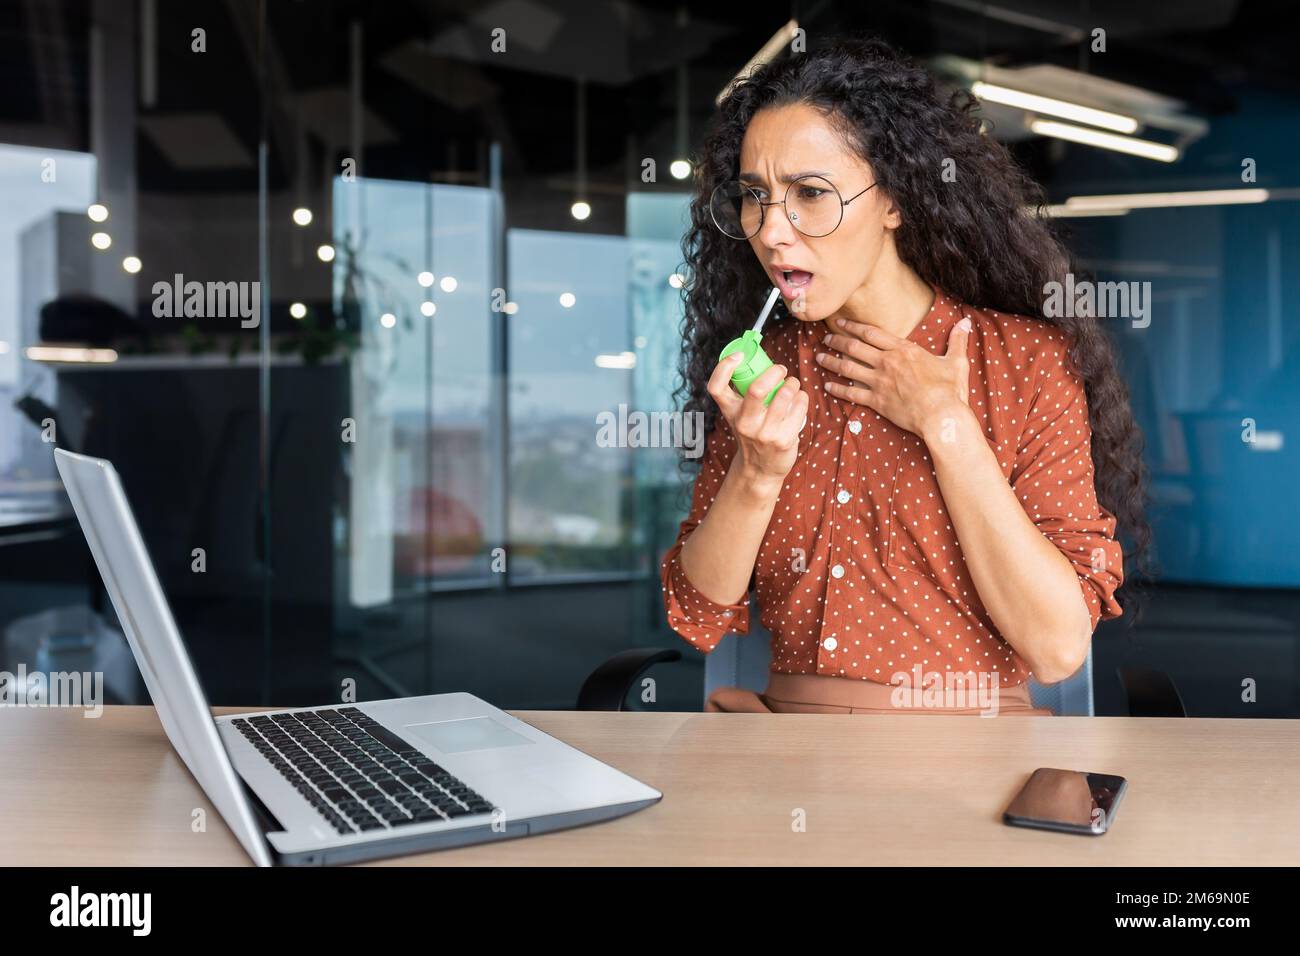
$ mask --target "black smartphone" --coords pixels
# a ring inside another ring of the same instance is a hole
[[[1126,778],[1114,775],[1046,768],[1038,768],[1032,775],[1004,812],[1004,822],[1008,825],[1090,835],[1102,835],[1113,825],[1116,813],[1127,786]]]

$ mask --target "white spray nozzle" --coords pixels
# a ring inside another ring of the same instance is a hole
[[[753,327],[754,332],[760,332],[774,306],[777,299],[780,294],[779,288],[774,287],[768,297],[765,304],[758,317],[756,322]]]

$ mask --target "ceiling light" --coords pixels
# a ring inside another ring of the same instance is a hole
[[[1259,188],[1247,189],[1217,190],[1077,196],[1067,198],[1066,205],[1068,209],[1083,210],[1103,208],[1154,208],[1261,203],[1270,199],[1270,190]]]
[[[1175,162],[1180,156],[1179,150],[1175,147],[1151,141],[1138,139],[1055,121],[1036,119],[1029,123],[1029,129],[1034,133],[1164,162]]]
[[[1113,216],[1126,215],[1130,209],[1123,207],[1103,207],[1093,208],[1073,207],[1066,204],[1057,204],[1043,206],[1045,215],[1055,218],[1067,218],[1101,216]]]
[[[30,346],[23,351],[28,359],[33,361],[104,364],[117,361],[118,353],[113,349],[55,346]]]
[[[719,93],[715,99],[715,105],[719,105],[735,84],[756,68],[774,59],[795,35],[798,28],[798,20],[791,19],[779,29],[773,35],[763,46],[737,73]]]
[[[999,104],[1059,117],[1108,129],[1121,133],[1132,133],[1137,131],[1139,124],[1133,117],[1085,106],[1067,101],[1025,92],[977,80],[971,87],[971,92],[980,99]]]

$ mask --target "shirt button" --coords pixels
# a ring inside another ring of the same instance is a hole
[[[845,490],[841,489],[837,495],[837,501],[841,504],[846,504],[851,499],[852,495]]]
[[[823,647],[828,651],[834,651],[837,646],[837,640],[833,637],[827,637],[823,643]]]
[[[851,433],[855,435],[860,433],[862,428],[861,422],[855,419],[849,422],[848,427]]]
[[[832,576],[838,579],[844,577],[845,571],[842,565],[837,564],[831,568],[831,572]]]

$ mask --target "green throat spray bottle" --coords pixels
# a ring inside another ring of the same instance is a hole
[[[731,378],[732,383],[742,395],[746,395],[750,384],[773,364],[761,346],[761,329],[771,312],[780,293],[779,288],[773,288],[752,329],[744,332],[741,337],[734,339],[725,346],[719,356],[719,361],[736,352],[743,353],[742,361],[733,372]],[[776,385],[764,399],[764,404],[769,406],[783,382]]]

